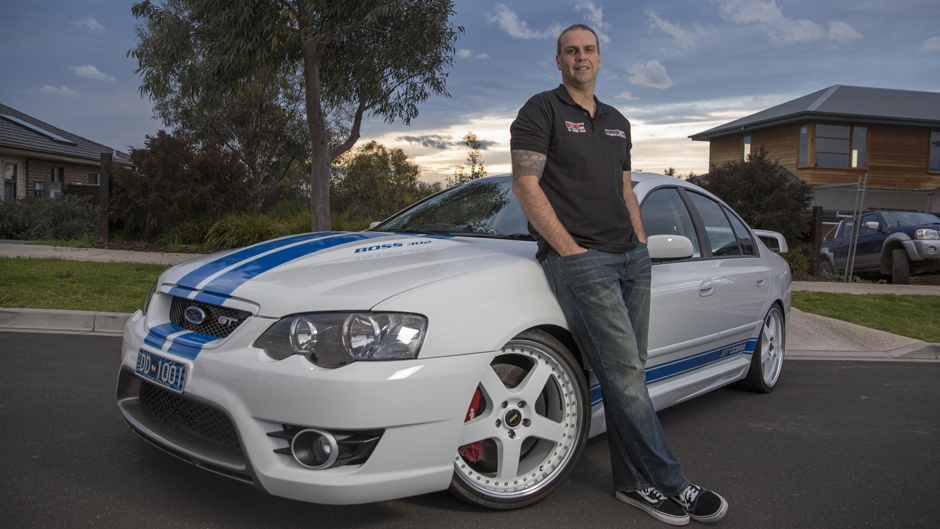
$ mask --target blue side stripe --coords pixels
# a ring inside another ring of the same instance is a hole
[[[299,235],[260,243],[234,252],[222,258],[204,265],[186,275],[177,283],[180,287],[196,288],[202,281],[224,269],[243,261],[272,250],[307,240],[313,240],[334,235],[339,232],[318,232]]]
[[[202,289],[223,296],[229,296],[234,290],[255,277],[276,267],[304,256],[322,250],[348,243],[368,239],[393,236],[393,233],[365,232],[338,235],[333,237],[314,240],[278,251],[240,265],[226,272],[209,283]],[[190,287],[189,283],[181,286]]]
[[[738,354],[751,355],[756,348],[757,339],[749,339],[698,354],[692,357],[681,359],[646,369],[646,384],[648,384],[683,374]],[[603,398],[599,383],[590,388],[590,398],[592,407],[602,402]],[[744,349],[739,352],[728,352],[744,344]]]

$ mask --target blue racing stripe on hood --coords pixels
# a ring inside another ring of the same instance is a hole
[[[236,267],[221,275],[204,286],[202,290],[219,295],[228,296],[236,289],[258,275],[301,257],[326,249],[353,242],[369,239],[394,236],[394,233],[365,232],[359,232],[318,239],[284,249],[245,263]]]
[[[203,281],[209,277],[233,265],[269,251],[300,242],[322,238],[337,234],[339,232],[320,232],[299,235],[260,243],[234,252],[200,267],[183,277],[177,284],[183,287],[194,289]]]
[[[204,346],[214,341],[220,340],[220,338],[190,331],[172,323],[167,323],[150,328],[149,332],[144,341],[148,345],[162,351],[165,345],[169,342],[168,352],[192,360],[196,358]],[[185,332],[171,339],[169,337],[180,332]]]

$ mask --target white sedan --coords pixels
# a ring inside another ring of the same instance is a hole
[[[355,233],[313,233],[287,237],[191,260],[164,272],[124,332],[116,402],[125,420],[145,441],[184,461],[287,498],[326,504],[353,504],[398,498],[447,489],[475,505],[510,509],[534,503],[560,486],[576,464],[588,438],[605,432],[602,393],[547,284],[508,176],[481,179],[431,196],[367,231]],[[758,392],[772,392],[782,371],[791,282],[787,263],[761,243],[758,236],[776,237],[787,248],[778,233],[753,231],[725,204],[699,187],[662,175],[634,173],[634,188],[640,203],[653,263],[647,386],[657,410],[737,381]]]

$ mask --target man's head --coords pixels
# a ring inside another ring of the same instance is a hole
[[[557,42],[557,49],[556,62],[558,69],[562,72],[563,84],[572,88],[590,85],[592,90],[601,64],[599,43],[596,33],[589,27],[583,24],[576,24],[564,30],[560,35]]]
[[[557,40],[556,47],[556,55],[561,55],[562,49],[562,37],[570,31],[574,30],[578,30],[589,31],[594,37],[595,42],[597,49],[598,55],[600,52],[599,40],[596,33],[592,28],[587,25],[583,24],[575,24],[562,31]]]

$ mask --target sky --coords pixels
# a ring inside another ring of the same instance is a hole
[[[509,172],[509,126],[520,108],[531,95],[557,87],[561,78],[555,64],[555,40],[562,29],[574,23],[588,23],[599,33],[602,63],[596,89],[598,99],[617,108],[632,122],[634,170],[660,172],[671,166],[681,175],[708,171],[708,143],[690,141],[689,136],[836,84],[940,92],[940,2],[933,0],[688,0],[649,2],[612,0],[456,0],[453,23],[466,29],[456,43],[457,53],[447,79],[449,97],[433,96],[419,106],[419,115],[407,126],[373,117],[363,124],[361,143],[371,140],[402,149],[421,167],[422,179],[439,182],[467,159],[461,138],[470,131],[484,141],[483,157],[490,175]],[[166,127],[152,116],[152,103],[138,92],[140,81],[135,60],[126,55],[136,44],[131,2],[114,0],[46,0],[34,2],[2,1],[6,28],[0,33],[1,103],[70,132],[123,151],[144,146],[145,138]]]

